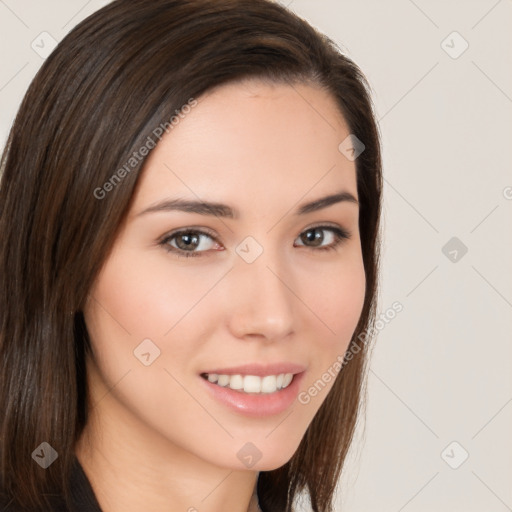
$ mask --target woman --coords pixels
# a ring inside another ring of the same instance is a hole
[[[0,376],[2,505],[8,510],[199,511],[292,511],[300,492],[305,490],[313,511],[329,512],[360,408],[368,348],[376,308],[381,184],[379,137],[366,81],[359,69],[324,36],[282,6],[266,0],[118,0],[86,19],[65,37],[37,74],[23,101],[3,153],[0,192]]]

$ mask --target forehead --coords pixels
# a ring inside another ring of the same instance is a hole
[[[347,159],[337,148],[350,132],[332,96],[318,87],[302,84],[287,85],[248,80],[218,87],[197,99],[197,105],[181,115],[177,124],[163,137],[146,161],[134,199],[133,211],[168,195],[183,197],[200,198],[230,202],[242,211],[247,207],[258,207],[258,201],[285,203],[294,203],[310,191],[315,196],[341,189],[347,190],[357,197],[355,163]]]

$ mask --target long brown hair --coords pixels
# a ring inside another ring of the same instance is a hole
[[[362,72],[332,41],[281,5],[265,0],[116,0],[75,27],[49,56],[31,84],[15,119],[1,160],[0,221],[0,486],[15,506],[48,511],[48,494],[57,493],[70,500],[69,479],[76,443],[87,421],[85,355],[91,346],[81,310],[94,279],[106,259],[125,216],[145,158],[140,159],[102,199],[96,194],[145,142],[187,102],[218,85],[252,77],[283,83],[311,83],[319,85],[334,97],[352,133],[366,145],[356,162],[360,212],[359,223],[366,280],[364,308],[347,352],[362,333],[372,332],[376,307],[379,253],[379,224],[382,186],[380,142],[368,84]],[[329,512],[363,399],[369,338],[344,366],[293,457],[279,469],[259,473],[257,491],[264,512],[293,511],[292,502],[300,491],[307,491],[314,512]],[[45,470],[34,463],[30,454],[45,440],[58,452],[58,460]]]

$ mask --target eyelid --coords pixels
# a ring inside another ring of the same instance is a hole
[[[306,227],[299,232],[297,236],[306,231],[317,228],[324,228],[337,229],[342,231],[350,235],[350,231],[346,228],[339,224],[326,221],[323,222],[318,222]]]
[[[191,232],[206,235],[210,237],[218,243],[220,243],[217,238],[217,236],[214,231],[204,227],[188,226],[189,227],[175,229],[175,230],[168,232],[160,237],[157,241],[160,243],[166,240],[182,233],[186,233]]]
[[[319,222],[311,225],[303,229],[298,233],[297,237],[303,233],[309,230],[315,229],[319,229],[321,228],[327,230],[332,230],[335,234],[343,239],[350,239],[352,236],[352,232],[347,228],[339,224],[323,221],[325,222]]]
[[[214,231],[208,228],[204,227],[193,226],[189,226],[184,228],[178,228],[163,235],[158,241],[161,242],[167,239],[177,235],[181,233],[192,232],[208,235],[209,236],[218,243],[220,243]],[[348,236],[352,236],[349,230],[343,227],[338,224],[326,222],[319,222],[301,229],[296,236],[297,237],[304,232],[311,229],[320,228],[328,228],[337,229],[343,232]]]

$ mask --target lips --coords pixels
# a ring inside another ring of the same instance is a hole
[[[227,368],[219,368],[215,370],[229,373],[220,374],[226,377],[243,375],[245,389],[245,381],[248,376],[262,381],[266,379],[272,379],[273,372],[290,370],[294,371],[286,374],[292,379],[287,386],[274,391],[267,389],[260,392],[247,392],[243,389],[237,390],[222,386],[204,377],[209,373],[201,374],[200,382],[202,387],[211,398],[236,413],[255,418],[262,418],[282,413],[289,409],[295,401],[299,392],[302,381],[305,375],[305,370],[297,373],[295,372],[304,366],[287,364],[283,365],[268,365],[263,367],[259,365],[249,365]],[[247,371],[255,373],[247,375]],[[260,372],[260,376],[253,375]],[[215,373],[212,371],[211,377]]]

